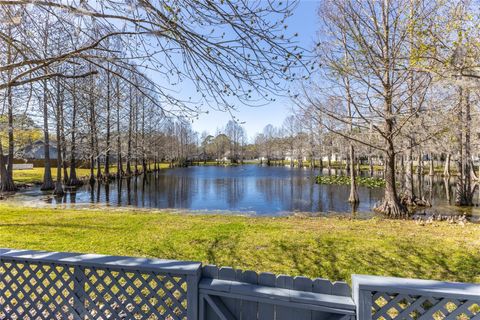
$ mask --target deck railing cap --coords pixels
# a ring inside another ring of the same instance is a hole
[[[413,295],[437,296],[440,297],[476,299],[480,298],[480,284],[471,283],[447,282],[432,280],[428,280],[404,278],[363,275],[352,275],[352,288],[354,292],[354,300],[358,299],[358,293],[360,290],[369,291],[376,291],[392,293],[399,293]]]
[[[73,265],[88,267],[105,267],[129,270],[133,270],[157,272],[161,272],[173,274],[198,275],[201,271],[201,262],[171,260],[144,258],[139,258],[120,256],[114,256],[95,254],[89,254],[28,250],[20,250],[0,248],[0,260],[8,260],[51,263]]]

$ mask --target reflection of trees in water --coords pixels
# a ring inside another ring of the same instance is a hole
[[[433,201],[433,197],[434,181],[433,182],[434,177],[433,175],[429,175],[428,192],[428,199],[429,203],[432,203]]]
[[[320,205],[318,199],[318,195],[314,191],[313,183],[304,175],[295,175],[293,174],[289,177],[281,178],[272,178],[268,177],[262,178],[258,178],[255,182],[256,192],[261,193],[265,201],[273,206],[278,203],[283,211],[319,211]]]
[[[110,202],[110,183],[107,181],[104,186],[105,192],[105,200],[106,204],[109,204]]]
[[[101,202],[101,197],[100,199],[101,192],[101,188],[102,184],[100,183],[96,183],[96,202],[99,203]]]
[[[76,192],[71,192],[70,195],[70,203],[76,203]]]
[[[90,196],[90,203],[95,203],[95,191],[94,186],[95,188],[95,184],[94,182],[89,184]]]
[[[451,199],[455,199],[455,191],[456,177],[445,177],[438,175],[429,176],[423,175],[414,175],[414,183],[419,191],[419,194],[423,195],[432,205],[451,204]]]
[[[282,193],[286,192],[290,193],[290,189],[285,188],[287,181],[283,179],[273,179],[268,177],[266,178],[259,178],[255,181],[256,191],[261,192],[264,198],[267,202],[272,203],[276,201],[280,201],[287,196]]]
[[[423,170],[417,170],[416,180],[417,190],[417,196],[421,199],[423,199],[424,195],[423,189],[424,181],[424,176],[422,173]],[[415,177],[414,179],[414,184],[415,182]]]
[[[132,204],[135,206],[139,206],[138,197],[138,182],[139,178],[140,177],[136,176],[132,179],[133,185],[133,200]]]
[[[223,198],[228,208],[234,210],[239,208],[239,205],[244,198],[247,191],[246,188],[246,177],[226,177],[228,178],[214,179],[207,179],[203,181],[203,187],[205,188],[203,192],[205,196],[213,196],[215,201],[221,201]],[[213,194],[206,191],[211,189],[209,188],[213,188]]]
[[[142,174],[141,181],[141,195],[140,193],[141,199],[141,206],[144,207],[146,206],[146,188],[149,180],[147,176],[143,175]]]
[[[233,209],[238,208],[239,203],[243,200],[244,196],[245,196],[246,188],[245,178],[240,178],[237,177],[229,179],[225,189],[226,195],[226,200],[229,207]]]
[[[261,212],[272,213],[276,211],[337,212],[350,212],[351,208],[347,201],[350,186],[340,185],[318,185],[313,182],[314,175],[320,173],[294,168],[278,168],[249,167],[240,172],[234,169],[226,170],[202,169],[177,171],[176,169],[171,171],[115,181],[108,184],[85,185],[76,192],[69,192],[66,196],[59,198],[48,197],[51,203],[99,202],[143,207],[213,209],[230,209],[235,210],[247,208]],[[421,189],[421,194],[435,206],[432,210],[437,210],[438,206],[449,204],[454,199],[456,177],[446,178],[440,176],[414,175],[415,190]],[[360,212],[369,211],[376,201],[381,200],[383,193],[383,188],[373,188],[359,187],[358,191],[360,198]],[[333,175],[345,174],[345,170],[330,169]],[[404,185],[403,176],[399,175],[399,182]],[[328,174],[328,170],[324,169],[322,174]],[[478,202],[480,193],[474,198]]]
[[[67,195],[65,194],[61,195],[54,195],[53,197],[55,201],[56,204],[63,204],[68,202],[67,199]],[[52,203],[54,202],[50,200],[50,203]]]
[[[131,205],[131,179],[129,176],[126,180],[127,196],[127,205]]]
[[[158,207],[173,208],[177,207],[182,208],[190,208],[192,201],[192,194],[198,187],[197,180],[191,177],[186,176],[164,175],[151,175],[150,178],[151,179],[147,189],[149,190],[147,205]]]
[[[203,192],[201,192],[203,202],[204,201],[208,201],[210,196],[210,189],[212,185],[212,183],[210,179],[200,179],[200,180],[202,183],[201,187]]]
[[[122,191],[123,179],[119,179],[118,181],[117,179],[117,204],[118,206],[122,205]]]
[[[443,179],[444,181],[444,188],[446,196],[447,203],[450,204],[451,204],[450,189],[450,177],[448,176]]]

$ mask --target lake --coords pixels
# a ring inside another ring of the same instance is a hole
[[[53,205],[62,204],[67,206],[83,204],[104,204],[112,206],[130,206],[142,208],[169,208],[204,211],[227,211],[261,215],[282,215],[297,212],[313,214],[339,214],[350,215],[353,209],[348,202],[349,185],[319,185],[314,182],[315,176],[321,173],[317,170],[311,170],[307,168],[271,167],[255,165],[244,165],[242,166],[196,166],[185,168],[166,169],[159,172],[104,184],[86,185],[74,191],[68,191],[64,197],[55,197],[41,191],[36,187],[18,193],[10,200],[40,204]],[[476,214],[476,209],[461,209],[448,205],[454,200],[454,177],[447,180],[439,176],[423,176],[420,180],[416,179],[416,184],[423,196],[434,205],[425,212],[458,213],[466,210],[470,213]],[[371,209],[383,196],[383,188],[359,187],[360,204],[356,210],[356,216],[367,217],[372,216]],[[345,174],[345,172],[324,169],[321,174]],[[478,206],[479,198],[477,192],[475,199]]]

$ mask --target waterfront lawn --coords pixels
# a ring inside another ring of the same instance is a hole
[[[43,182],[43,177],[45,169],[44,167],[36,167],[32,169],[20,170],[13,170],[13,178],[15,183],[24,184],[39,184]],[[89,176],[90,169],[86,168],[76,168],[76,172],[79,179],[84,178]],[[55,179],[57,170],[56,168],[52,168],[51,171],[53,179]],[[68,172],[70,171],[68,168]],[[63,175],[63,170],[62,173]]]
[[[225,215],[207,215],[107,208],[87,209],[62,209],[26,208],[6,203],[0,206],[0,247],[51,250],[156,257],[172,259],[195,260],[218,265],[314,277],[325,277],[333,280],[348,279],[352,273],[385,275],[461,281],[480,281],[480,225],[468,224],[464,227],[441,222],[420,226],[413,221],[363,220],[352,220],[344,218],[307,218],[301,217],[259,218]]]
[[[43,181],[44,167],[36,167],[32,169],[20,170],[13,170],[13,178],[15,183],[24,184],[41,184]],[[90,168],[76,168],[76,172],[79,179],[88,178],[90,174]],[[117,166],[110,166],[110,173],[113,174],[117,172]],[[57,170],[55,166],[51,171],[53,179],[55,179]],[[160,163],[160,168],[168,168],[168,163]],[[132,165],[132,172],[134,168]],[[68,168],[68,172],[70,171]],[[95,171],[96,174],[96,168]]]

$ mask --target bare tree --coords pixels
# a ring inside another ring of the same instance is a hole
[[[301,105],[313,105],[327,117],[337,122],[337,127],[323,125],[329,130],[351,141],[362,144],[383,152],[385,163],[385,192],[383,202],[374,209],[392,218],[402,218],[408,216],[407,208],[401,203],[397,190],[395,172],[395,157],[403,152],[400,142],[403,138],[406,126],[416,114],[420,112],[419,108],[406,112],[406,102],[409,98],[409,90],[406,89],[410,69],[404,55],[409,49],[408,24],[409,19],[423,19],[428,13],[426,6],[419,6],[412,18],[410,9],[411,1],[404,0],[364,1],[347,0],[345,1],[323,1],[320,11],[324,32],[320,38],[319,53],[324,64],[320,75],[327,84],[323,86],[312,84],[314,88],[305,89]],[[352,133],[356,130],[360,132],[373,129],[382,138],[380,144],[360,138]],[[415,83],[415,92],[428,88],[423,80]],[[330,108],[332,100],[340,107],[334,109]],[[320,95],[312,96],[311,92],[320,92]],[[324,98],[329,97],[333,99],[329,101]],[[341,98],[346,92],[346,99]]]

